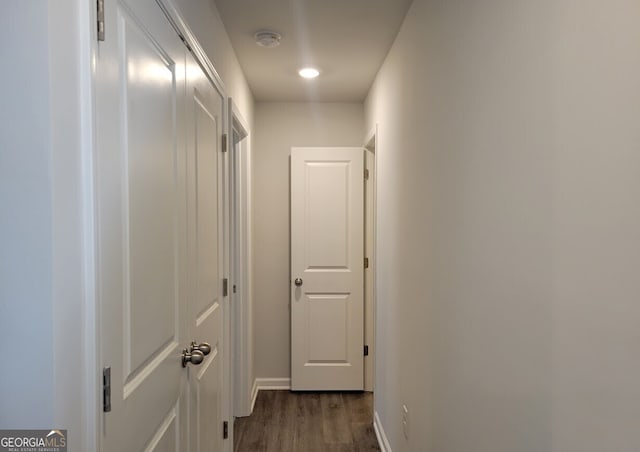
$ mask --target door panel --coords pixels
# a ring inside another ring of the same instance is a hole
[[[307,294],[306,299],[308,305],[307,316],[307,321],[309,336],[308,364],[340,363],[348,366],[348,357],[349,308],[350,298],[349,294]]]
[[[196,90],[193,100],[195,105],[196,167],[196,197],[197,203],[196,210],[197,214],[196,235],[198,244],[197,255],[198,290],[196,312],[200,315],[219,302],[221,270],[218,238],[219,232],[218,179],[217,131],[219,127],[215,116],[205,108],[202,102],[206,102]]]
[[[175,75],[176,65],[151,41],[152,37],[145,33],[136,22],[124,15],[122,21],[124,48],[122,54],[124,71],[123,99],[126,140],[124,147],[124,166],[125,252],[125,326],[125,351],[127,355],[126,381],[130,380],[135,374],[145,371],[154,358],[170,347],[175,347],[177,303],[177,244],[176,153],[175,143],[177,128],[175,119],[176,107]]]
[[[349,164],[345,162],[308,162],[305,166],[307,187],[305,187],[307,204],[305,224],[306,228],[306,244],[307,248],[305,255],[306,261],[305,269],[320,271],[324,270],[349,271],[349,213],[348,209],[349,193]]]
[[[189,274],[193,275],[192,286],[192,295],[189,299],[189,323],[193,341],[210,343],[211,351],[201,366],[189,369],[190,412],[191,441],[190,450],[196,452],[221,451],[223,446],[222,433],[222,421],[223,413],[222,392],[224,363],[223,322],[224,298],[222,292],[224,211],[223,207],[221,133],[222,135],[224,97],[209,80],[190,54],[187,58],[188,135],[189,145],[189,217],[190,269]]]
[[[363,181],[364,173],[362,148],[293,148],[291,158],[291,249],[292,281],[291,304],[292,330],[292,390],[363,390],[363,225]],[[293,284],[298,277],[302,285]]]
[[[98,282],[101,313],[101,341],[103,366],[111,368],[111,411],[103,416],[102,449],[106,451],[147,450],[179,451],[179,435],[186,423],[180,394],[187,375],[180,363],[181,348],[186,341],[185,329],[184,276],[186,237],[184,198],[185,132],[182,118],[184,109],[184,47],[155,2],[141,0],[132,5],[122,2],[108,2],[106,12],[108,23],[113,24],[107,40],[100,45],[96,65],[97,112],[97,141],[96,170],[97,178]]]

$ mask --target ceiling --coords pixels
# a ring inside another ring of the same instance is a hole
[[[377,72],[393,42],[412,0],[214,0],[256,101],[307,101],[334,102],[363,101]],[[255,42],[254,33],[264,29],[274,30],[282,35],[281,45],[274,48],[259,47]],[[302,79],[297,73],[299,69],[306,66],[315,66],[322,72],[318,78],[311,80]]]

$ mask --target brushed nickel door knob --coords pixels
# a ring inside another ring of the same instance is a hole
[[[192,341],[191,346],[191,352],[195,351],[199,351],[201,352],[206,356],[210,354],[211,350],[211,346],[209,343],[205,342],[199,344],[195,341]]]
[[[300,278],[296,278],[294,282],[294,283],[297,287],[301,287],[303,284],[303,280]]]
[[[205,357],[203,352],[198,350],[190,351],[185,348],[182,353],[182,368],[186,367],[189,362],[194,365],[198,365],[202,363]]]

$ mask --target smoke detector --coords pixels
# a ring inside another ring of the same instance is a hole
[[[282,37],[279,33],[269,30],[261,30],[254,35],[255,40],[257,45],[264,47],[270,48],[275,47],[279,45]]]

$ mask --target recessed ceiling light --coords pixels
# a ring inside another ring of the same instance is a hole
[[[280,34],[274,31],[268,30],[261,30],[254,35],[255,40],[257,45],[264,47],[270,48],[275,47],[279,45],[282,38]]]
[[[308,67],[299,70],[299,75],[304,78],[310,79],[315,78],[319,76],[319,71],[314,68]]]

